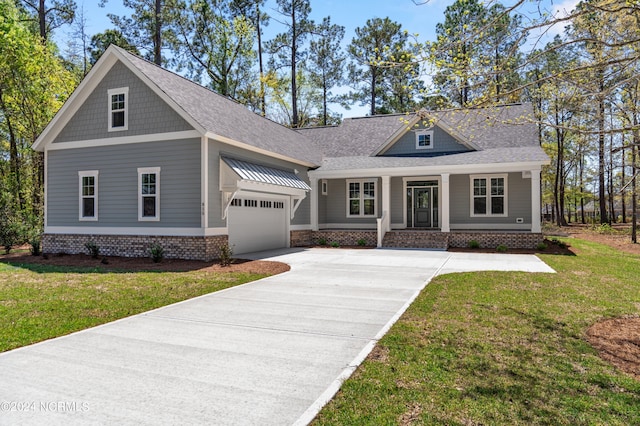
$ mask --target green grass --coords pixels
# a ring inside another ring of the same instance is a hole
[[[0,262],[0,352],[15,348],[97,325],[197,296],[262,278],[265,275],[238,273],[218,273],[197,271],[185,272],[145,272],[127,273],[123,271],[106,272],[95,269],[29,265],[12,265]]]
[[[585,339],[585,331],[593,323],[603,318],[640,314],[640,257],[624,253],[599,244],[571,239],[578,256],[540,255],[542,259],[556,270],[557,274],[501,273],[494,272],[455,274],[438,277],[431,282],[350,379],[346,381],[337,395],[321,412],[313,425],[393,425],[397,424],[488,425],[623,425],[640,424],[640,383],[603,361]]]

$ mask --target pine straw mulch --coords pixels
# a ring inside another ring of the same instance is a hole
[[[232,264],[228,266],[223,266],[217,261],[208,262],[191,260],[165,259],[158,263],[154,263],[150,258],[132,258],[112,256],[100,256],[96,259],[84,254],[52,254],[41,256],[33,256],[23,251],[16,251],[9,254],[0,254],[0,262],[15,264],[30,264],[87,268],[91,268],[106,272],[113,270],[133,272],[149,271],[154,272],[182,272],[193,271],[216,272],[238,272],[273,275],[291,270],[289,265],[280,262],[239,259],[233,259]]]

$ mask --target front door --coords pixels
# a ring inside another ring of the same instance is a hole
[[[407,183],[407,227],[412,228],[436,228],[439,226],[438,213],[438,181],[412,181]]]
[[[414,188],[414,214],[415,216],[414,227],[423,228],[428,228],[432,227],[432,188]]]

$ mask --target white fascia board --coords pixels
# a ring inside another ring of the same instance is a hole
[[[524,162],[520,163],[471,164],[461,165],[423,166],[384,168],[376,168],[353,170],[331,170],[327,171],[317,170],[312,170],[308,173],[310,178],[323,179],[361,178],[383,176],[399,177],[420,175],[438,175],[444,173],[453,174],[472,174],[508,172],[520,172],[524,170],[540,170],[542,165],[549,164],[545,162]]]
[[[117,235],[140,236],[206,236],[227,235],[229,230],[225,227],[215,228],[180,228],[158,227],[112,227],[90,226],[45,226],[44,234],[65,234],[88,235]]]
[[[197,130],[189,130],[187,131],[172,132],[166,133],[150,134],[131,136],[117,137],[77,141],[52,143],[46,146],[46,150],[60,150],[82,148],[87,148],[131,144],[167,141],[174,140],[199,138],[202,136]]]
[[[475,224],[450,224],[451,231],[460,231],[465,230],[482,232],[487,231],[515,231],[513,230],[522,231],[531,231],[531,224],[529,223],[522,224],[514,223],[477,223]]]
[[[46,145],[50,144],[79,109],[94,90],[117,61],[114,50],[110,47],[102,56],[85,77],[49,123],[33,144],[32,149],[39,151],[44,151]]]
[[[299,231],[312,230],[312,226],[309,224],[305,224],[303,225],[290,225],[290,231]]]
[[[365,223],[319,223],[319,230],[345,230],[343,229],[350,230],[348,229],[357,230],[355,229],[362,230],[377,230],[377,223],[373,223],[369,224]],[[374,216],[373,220],[377,219]]]
[[[308,168],[313,168],[318,167],[318,165],[300,160],[294,158],[279,154],[244,143],[210,132],[206,132],[205,136],[210,139],[233,146],[270,157],[286,161],[304,166]]]

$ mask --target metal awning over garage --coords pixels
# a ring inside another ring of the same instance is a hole
[[[222,161],[232,169],[242,180],[265,184],[268,184],[299,189],[306,191],[311,190],[310,186],[296,175],[294,172],[287,171],[227,157],[221,157]]]
[[[229,206],[235,197],[240,193],[247,192],[273,194],[291,197],[291,219],[293,217],[302,200],[306,197],[306,193],[311,190],[310,186],[293,171],[289,171],[228,157],[220,156],[220,189],[223,195],[223,210],[222,219],[226,218]]]

